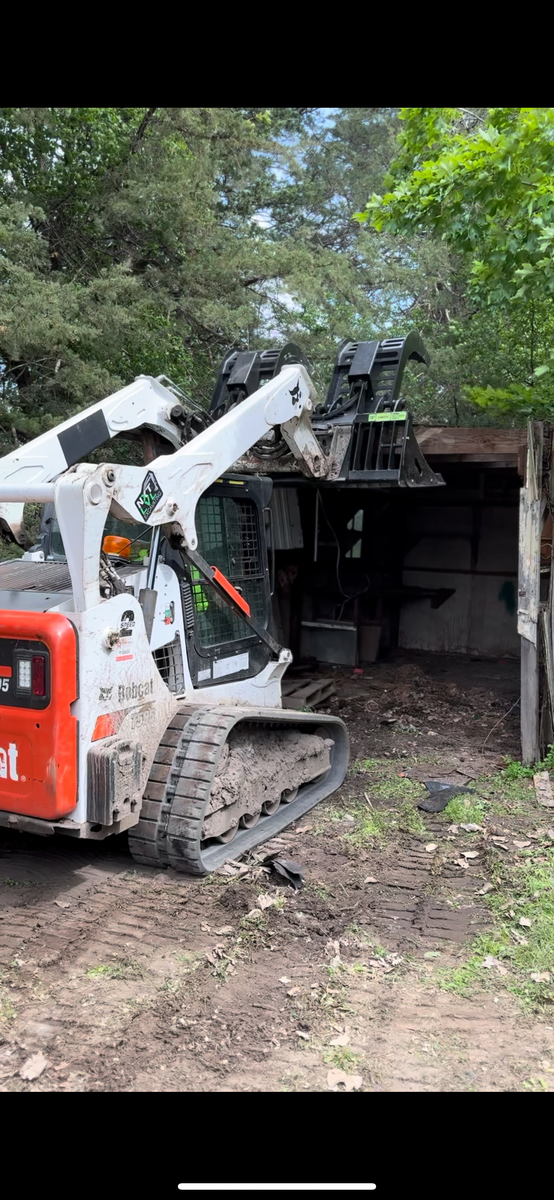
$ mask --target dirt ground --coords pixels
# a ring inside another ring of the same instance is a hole
[[[425,1091],[551,1091],[554,1079],[552,874],[554,814],[537,806],[531,781],[516,768],[506,771],[504,756],[518,756],[518,707],[518,663],[488,663],[413,654],[363,670],[335,669],[336,693],[325,710],[339,713],[350,729],[352,764],[342,789],[255,856],[201,881],[134,866],[124,839],[84,844],[0,832],[0,1091],[7,1091]],[[454,798],[445,812],[428,814],[416,809],[427,779],[467,785],[471,791]],[[273,848],[303,865],[306,885],[298,892],[264,868],[261,859]]]

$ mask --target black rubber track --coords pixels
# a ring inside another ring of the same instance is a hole
[[[180,872],[201,876],[274,836],[338,788],[344,779],[348,763],[348,736],[343,721],[328,715],[303,713],[293,710],[226,707],[206,708],[183,706],[169,724],[156,754],[145,791],[139,823],[129,831],[129,846],[135,861],[146,865],[162,867],[170,866]],[[230,843],[210,843],[202,850],[200,838],[205,812],[222,751],[230,732],[240,722],[273,730],[295,728],[301,732],[312,733],[320,729],[333,739],[330,768],[323,777],[300,787],[297,798],[289,804],[282,804],[272,816],[261,816],[254,828],[241,830]]]

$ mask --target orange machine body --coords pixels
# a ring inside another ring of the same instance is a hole
[[[75,809],[77,798],[78,722],[71,714],[71,706],[78,696],[78,661],[77,634],[74,626],[64,614],[0,610],[0,810],[56,821]],[[18,685],[21,680],[29,683],[26,695]],[[32,665],[22,668],[21,659]]]

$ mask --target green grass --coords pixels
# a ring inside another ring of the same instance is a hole
[[[461,794],[452,798],[444,811],[444,816],[452,823],[469,823],[482,824],[486,813],[487,803],[481,799],[477,798],[473,799],[467,795]]]
[[[359,812],[359,820],[354,828],[343,835],[345,840],[356,846],[361,846],[367,842],[383,840],[395,827],[396,823],[393,816],[386,812],[365,809]]]
[[[142,975],[142,971],[138,963],[131,960],[121,960],[112,964],[98,964],[84,972],[88,978],[125,979]]]
[[[381,765],[381,760],[367,758],[367,759],[356,760],[349,768],[349,773],[354,774],[365,774],[377,768]]]
[[[448,969],[437,968],[436,978],[441,987],[461,995],[470,995],[479,987],[505,989],[515,994],[524,1006],[539,1009],[554,1002],[554,850],[545,843],[537,851],[546,862],[535,862],[536,855],[520,860],[514,868],[500,866],[496,892],[485,899],[494,918],[495,927],[492,933],[477,938],[472,945],[470,958],[459,967]],[[489,953],[499,960],[509,973],[500,976],[495,968],[487,969],[482,967],[483,958]],[[538,982],[531,979],[531,974],[550,973],[550,979]],[[521,927],[519,923],[521,917],[529,919],[532,925]]]
[[[426,792],[422,784],[406,778],[402,778],[397,775],[394,775],[388,778],[384,778],[377,782],[371,784],[371,795],[383,800],[400,800],[404,801],[420,799]]]
[[[505,765],[503,775],[508,779],[520,779],[524,778],[529,779],[541,770],[554,771],[554,745],[549,745],[547,753],[544,759],[539,761],[532,766],[524,766],[519,760],[515,760],[508,757],[504,758]]]
[[[398,828],[404,832],[422,835],[426,833],[426,826],[419,810],[409,801],[405,801],[402,805],[399,813],[398,822]]]
[[[14,880],[8,877],[0,879],[0,885],[4,884],[4,885],[15,888],[22,887],[28,887],[32,886],[32,882],[28,880],[18,881]]]
[[[324,1052],[323,1058],[325,1063],[332,1064],[336,1067],[347,1072],[359,1066],[361,1062],[361,1056],[354,1053],[347,1048],[332,1048]]]
[[[494,933],[486,935],[482,935],[473,940],[471,951],[471,957],[457,968],[446,968],[438,967],[435,976],[439,985],[443,989],[464,997],[471,997],[475,991],[488,986],[492,981],[498,987],[502,978],[493,969],[482,968],[482,963],[486,955],[492,955],[496,958],[502,958],[505,948],[499,934]]]
[[[349,803],[349,809],[355,820],[355,824],[341,834],[342,838],[355,846],[361,846],[368,842],[383,841],[397,829],[404,832],[422,835],[426,833],[426,829],[423,819],[410,799],[405,799],[398,810],[388,809],[369,808],[359,803]],[[373,788],[374,796],[377,790]],[[398,781],[401,783],[409,781]]]
[[[158,985],[157,990],[159,992],[167,992],[174,993],[179,992],[183,985],[181,980],[172,978],[165,980],[162,984]]]
[[[0,998],[0,1021],[6,1021],[14,1019],[17,1016],[15,1008],[9,999]]]

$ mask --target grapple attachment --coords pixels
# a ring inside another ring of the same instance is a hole
[[[442,477],[430,468],[417,442],[411,417],[399,395],[405,367],[409,360],[428,363],[429,359],[419,335],[413,331],[407,337],[368,342],[344,341],[339,349],[326,401],[315,409],[312,422],[313,430],[329,463],[328,481],[374,487],[428,487],[445,485]],[[212,418],[217,419],[279,373],[283,365],[298,362],[310,370],[309,364],[297,345],[290,343],[280,349],[229,351],[224,358],[210,407]],[[290,456],[287,444],[276,429],[255,447],[242,464],[246,469],[283,470]]]
[[[422,453],[413,430],[412,419],[399,396],[405,366],[409,360],[428,363],[429,359],[419,335],[413,332],[405,338],[368,342],[345,341],[339,349],[331,383],[325,403],[317,408],[313,422],[314,432],[322,443],[336,429],[352,430],[342,464],[337,478],[341,481],[376,486],[426,487],[444,485],[442,477],[431,470]]]

